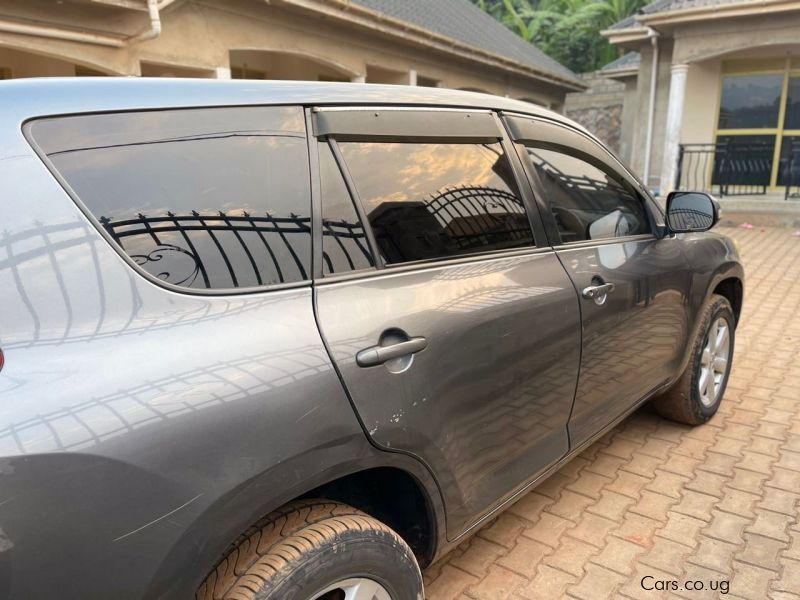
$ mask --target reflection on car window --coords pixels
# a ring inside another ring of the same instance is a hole
[[[330,148],[326,142],[319,145],[320,179],[322,203],[323,275],[365,269],[375,265],[370,252],[363,225],[359,218],[352,200]]]
[[[80,199],[127,254],[146,271],[165,282],[190,288],[219,289],[256,286],[299,281],[308,278],[311,246],[309,171],[302,110],[298,106],[177,110],[78,116],[43,120],[33,123],[30,133]]]
[[[608,168],[556,150],[541,148],[528,148],[527,153],[533,167],[537,172],[543,188],[544,200],[555,217],[562,243],[643,234],[648,233],[650,229],[642,200],[628,184]]]
[[[488,144],[378,143],[346,142],[340,146],[368,218],[384,261],[389,264],[454,256],[479,252],[532,246],[533,240],[528,218],[515,186],[511,169],[499,143]]]

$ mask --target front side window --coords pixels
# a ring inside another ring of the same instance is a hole
[[[339,146],[376,239],[379,250],[385,263],[390,264],[458,256],[482,252],[528,247],[534,244],[527,214],[515,184],[511,167],[499,143],[474,144],[458,143],[400,143],[342,142]]]
[[[302,109],[298,107],[244,107],[154,111],[77,116],[39,120],[31,123],[30,134],[74,192],[125,253],[149,274],[170,284],[195,289],[227,289],[295,282],[308,279],[311,247],[309,166]]]
[[[562,150],[548,148],[528,147],[526,151],[531,165],[536,172],[542,188],[543,199],[554,216],[562,243],[645,234],[651,231],[642,199],[627,181],[599,161],[577,156]]]

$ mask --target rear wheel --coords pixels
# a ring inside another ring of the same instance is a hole
[[[693,342],[691,358],[683,375],[669,391],[654,399],[654,405],[658,412],[663,416],[685,424],[696,425],[706,422],[715,414],[722,400],[727,384],[732,362],[735,338],[735,319],[729,301],[721,295],[713,295],[701,313],[698,331]]]
[[[243,535],[198,590],[196,600],[421,600],[423,596],[420,570],[410,548],[395,532],[379,521],[347,505],[323,500],[306,500],[291,503],[271,514]]]

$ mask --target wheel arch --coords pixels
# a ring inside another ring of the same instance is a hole
[[[731,276],[723,279],[714,286],[711,293],[720,295],[726,298],[729,302],[733,310],[735,322],[738,326],[742,307],[743,297],[743,282],[739,277]]]
[[[415,458],[404,454],[377,450],[362,437],[358,452],[348,460],[327,468],[321,466],[313,473],[308,473],[299,483],[286,487],[284,492],[274,494],[275,482],[281,480],[272,469],[238,486],[219,498],[189,524],[178,542],[172,547],[150,585],[147,598],[192,597],[205,578],[248,528],[270,513],[291,501],[307,498],[323,498],[350,504],[392,527],[410,545],[422,567],[431,562],[446,541],[442,537],[446,530],[444,506],[438,486],[427,468]],[[422,527],[409,516],[403,517],[400,508],[408,509],[402,502],[411,498],[419,512],[413,515],[421,518]],[[294,470],[291,462],[308,469],[308,459],[301,456],[280,467],[281,478]],[[387,490],[385,503],[377,502],[381,484],[398,493],[395,497]],[[359,492],[358,485],[373,480],[374,492],[365,494]]]

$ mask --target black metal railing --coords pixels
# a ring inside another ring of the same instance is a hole
[[[531,235],[522,201],[512,192],[496,188],[476,186],[462,186],[442,190],[425,202],[426,208],[436,219],[443,229],[448,231],[450,237],[461,250],[492,244],[492,238],[498,231],[499,225],[504,241],[527,239]],[[515,224],[510,224],[506,219],[510,217],[518,217]]]
[[[299,234],[311,240],[310,217],[293,214],[286,217],[275,217],[271,215],[254,215],[244,212],[240,215],[229,215],[222,211],[206,214],[193,211],[189,214],[176,214],[168,211],[165,216],[149,216],[139,213],[136,218],[117,220],[101,217],[100,221],[106,230],[137,264],[160,279],[176,285],[191,287],[240,287],[248,282],[257,285],[307,279],[306,261],[301,258],[294,244]],[[208,264],[221,261],[225,269],[209,269]],[[219,273],[227,273],[227,281],[219,281]]]
[[[322,233],[324,237],[332,239],[343,255],[351,270],[355,269],[356,262],[351,253],[355,252],[362,254],[369,265],[374,264],[371,254],[363,225],[359,222],[354,223],[342,220],[322,219]],[[334,272],[334,265],[331,257],[328,252],[323,251],[322,258],[328,273]]]
[[[707,228],[713,226],[713,215],[706,212],[693,209],[683,208],[678,208],[672,207],[669,214],[670,221],[670,225],[675,228],[681,230],[698,229]]]
[[[783,149],[780,160],[778,180],[778,185],[785,185],[785,199],[796,198],[800,198],[800,138],[796,137],[794,138],[785,138],[783,141]]]
[[[722,196],[749,195],[765,195],[770,183],[774,151],[774,142],[764,142],[758,141],[748,142],[725,140],[707,144],[680,144],[679,149],[678,165],[675,184],[675,189],[682,190],[707,191]]]

